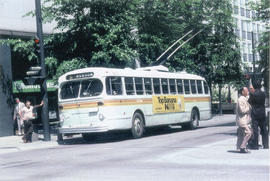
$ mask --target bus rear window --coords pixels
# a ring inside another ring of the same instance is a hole
[[[80,82],[78,81],[74,82],[67,82],[62,85],[60,93],[61,99],[68,99],[77,98],[78,96],[80,84]]]
[[[204,81],[204,93],[207,94],[208,94],[209,91],[207,83]]]
[[[81,83],[81,88],[80,97],[88,97],[97,96],[101,94],[103,89],[103,85],[101,81],[97,79],[92,79],[88,80],[83,80]]]
[[[122,95],[122,82],[121,77],[107,77],[106,80],[106,91],[108,95]]]
[[[202,94],[203,90],[202,92],[202,81],[201,80],[197,80],[197,89],[199,94]]]

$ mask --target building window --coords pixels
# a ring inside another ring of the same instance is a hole
[[[253,62],[253,54],[249,54],[249,62]]]
[[[246,22],[243,20],[241,20],[241,27],[242,31],[246,30]]]
[[[251,15],[250,10],[246,9],[246,17],[249,18],[250,18],[250,13]]]
[[[234,29],[235,33],[235,34],[239,39],[240,37],[240,30],[238,29]]]
[[[242,31],[242,39],[246,39],[246,31]]]
[[[243,53],[243,61],[246,62],[247,62],[247,53]]]
[[[256,15],[255,11],[252,11],[252,18],[255,18],[256,16]]]
[[[252,40],[252,33],[251,32],[247,32],[247,38],[248,40]]]
[[[245,9],[243,8],[241,8],[241,16],[245,16]]]
[[[234,5],[234,14],[239,14],[239,10],[238,6]]]
[[[260,26],[261,25],[257,24],[257,31],[258,35],[260,31]]]

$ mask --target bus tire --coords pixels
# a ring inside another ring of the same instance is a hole
[[[93,141],[95,141],[97,139],[97,135],[94,134],[84,133],[83,132],[82,136],[84,140],[88,142]]]
[[[57,141],[59,145],[65,144],[64,143],[63,134],[61,133],[57,133]]]
[[[199,124],[199,115],[197,110],[193,109],[191,113],[190,121],[187,123],[182,125],[183,128],[189,130],[193,130],[197,128]]]
[[[143,117],[140,113],[136,112],[133,116],[132,121],[132,134],[135,139],[140,138],[143,136],[145,127]]]

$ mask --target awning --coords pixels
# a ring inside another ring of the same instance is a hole
[[[26,85],[22,82],[24,81],[18,80],[20,81],[13,81],[13,93],[25,93],[36,92],[40,92],[40,86],[38,85]],[[50,91],[56,91],[57,89],[57,84],[56,86],[52,80],[47,80],[47,90]]]

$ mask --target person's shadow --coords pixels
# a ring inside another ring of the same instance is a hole
[[[229,150],[226,152],[233,153],[241,153],[239,151],[235,150]]]

